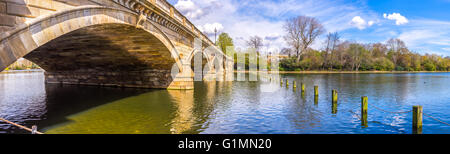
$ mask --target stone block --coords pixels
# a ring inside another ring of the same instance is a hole
[[[2,2],[0,2],[0,13],[6,13],[6,3]]]
[[[19,16],[28,17],[36,17],[40,15],[40,10],[38,8],[30,7],[26,5],[17,4],[11,3],[7,3],[7,14],[15,15]]]
[[[9,44],[13,52],[15,59],[22,57],[28,53],[20,37],[21,36],[15,35],[14,36],[9,38],[8,41]]]
[[[53,7],[54,9],[53,4],[53,2],[49,0],[27,0],[27,5],[33,6],[41,8],[50,9],[54,10]]]
[[[3,0],[1,1],[8,2],[18,4],[20,4],[25,5],[26,3],[26,1],[24,0]]]
[[[15,20],[16,20],[15,16],[8,15],[4,14],[0,14],[0,26],[14,26],[15,24]]]
[[[23,43],[26,50],[28,52],[32,51],[38,47],[36,43],[34,41],[31,34],[28,30],[24,30],[26,31],[21,32],[19,35],[20,38]]]
[[[13,52],[10,47],[8,43],[7,45],[7,41],[2,41],[0,44],[0,70],[2,70],[9,66],[11,64],[15,61],[16,61],[15,56],[14,58]]]
[[[0,26],[0,37],[4,37],[1,35],[6,35],[6,33],[4,33],[13,29],[13,27],[7,26]]]

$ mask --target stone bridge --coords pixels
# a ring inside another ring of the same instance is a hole
[[[200,52],[205,62],[204,66],[206,71],[203,77],[229,76],[233,68],[233,59],[225,55],[215,47],[213,42],[211,41],[170,4],[164,0],[0,0],[0,70],[3,70],[18,59],[23,57],[35,63],[45,70],[46,83],[53,83],[110,86],[148,88],[193,89],[193,81],[194,73],[191,66],[194,55]],[[173,76],[170,72],[177,72]]]

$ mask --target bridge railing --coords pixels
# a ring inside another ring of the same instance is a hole
[[[169,4],[164,0],[156,0],[156,5],[160,7],[161,9],[162,10],[169,14],[170,14],[170,4]]]
[[[174,6],[169,3],[165,0],[145,0],[153,4],[165,13],[167,13],[171,17],[180,23],[182,23],[183,26],[202,39],[207,41],[209,43],[207,44],[213,45],[214,43],[204,34],[198,29],[197,29],[195,25],[193,24],[183,15],[177,10],[174,7]]]
[[[177,10],[174,7],[174,6],[169,3],[165,0],[145,0],[150,3],[157,7],[165,13],[167,13],[170,17],[174,19],[182,25],[187,29],[191,31],[191,32],[202,40],[203,40],[208,44],[212,46],[216,45],[202,32],[183,15]],[[227,59],[231,59],[231,58],[225,55],[224,55]]]

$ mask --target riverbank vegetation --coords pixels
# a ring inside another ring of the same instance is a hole
[[[13,70],[21,70],[36,69],[40,69],[40,67],[34,63],[30,61],[23,58],[22,58],[18,60],[6,68],[4,71]]]
[[[334,49],[327,51],[328,50],[319,51],[311,49],[305,51],[299,60],[297,57],[291,56],[280,61],[280,71],[311,71],[315,70],[334,71],[450,71],[450,57],[444,57],[433,54],[425,54],[423,55],[409,51],[402,41],[398,39],[390,39],[387,44],[380,43],[370,44],[364,44],[347,41],[337,44]]]
[[[310,47],[319,35],[323,34],[325,30],[321,24],[315,18],[304,16],[300,16],[295,18],[290,19],[285,22],[284,29],[287,34],[284,38],[290,47],[283,50],[281,54],[288,54],[289,58],[281,60],[280,65],[280,70],[293,71],[313,70],[344,71],[434,71],[450,71],[450,58],[436,55],[427,54],[423,55],[410,51],[402,40],[393,38],[384,43],[374,43],[366,44],[349,41],[341,41],[338,32],[330,33],[327,35],[321,51],[311,49]]]
[[[325,29],[318,20],[312,17],[303,16],[299,16],[287,20],[284,25],[285,34],[284,39],[289,46],[283,49],[279,52],[281,60],[280,63],[280,71],[450,71],[450,57],[445,57],[434,54],[420,54],[414,51],[410,51],[404,42],[397,38],[392,38],[385,42],[371,43],[359,43],[355,41],[341,40],[338,32],[331,32],[326,35],[324,42],[317,42],[317,38],[325,33]],[[248,51],[256,50],[257,56],[262,55],[260,51],[263,45],[263,39],[258,36],[251,36],[246,43],[248,48],[253,49]],[[225,33],[224,37],[219,37],[219,45],[222,51],[227,51],[227,55],[233,55],[234,51],[226,50],[225,45],[233,45],[232,39]],[[312,49],[311,44],[318,43],[322,46],[320,49]],[[249,65],[248,52],[243,52],[246,55],[245,62],[246,69]],[[238,62],[235,54],[235,69]],[[277,53],[268,53],[273,55]]]

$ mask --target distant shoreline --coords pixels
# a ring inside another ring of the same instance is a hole
[[[27,70],[9,70],[0,72],[0,74],[17,73],[21,73],[34,72],[44,72],[44,70],[42,69],[29,69]]]
[[[277,73],[282,74],[378,74],[391,74],[410,73],[450,73],[450,71],[280,71]],[[37,72],[46,72],[42,69],[30,69],[28,70],[12,70],[4,71],[0,72],[0,74],[15,73]],[[235,69],[234,73],[248,73],[251,71],[236,71]],[[260,72],[262,71],[258,71],[256,72]]]
[[[449,73],[450,71],[280,71],[277,73],[282,74],[392,74],[411,73]],[[241,73],[241,72],[245,73],[249,73],[249,71],[233,71],[236,73]],[[257,71],[260,72],[262,71]]]

